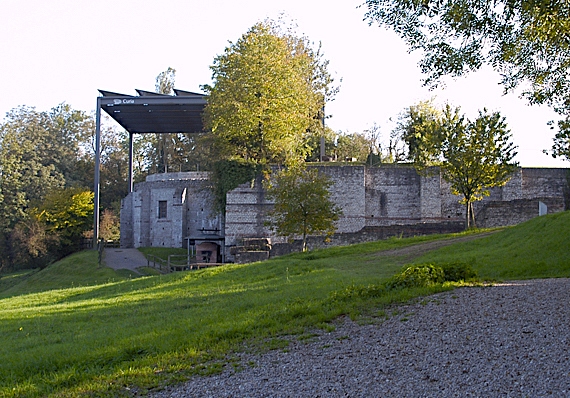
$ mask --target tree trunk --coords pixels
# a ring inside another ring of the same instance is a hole
[[[475,222],[475,218],[473,208],[473,204],[471,201],[467,201],[466,204],[466,229],[474,228],[476,227]]]
[[[307,217],[305,215],[303,222],[303,234],[302,251],[305,252],[307,251],[307,220],[306,222]]]

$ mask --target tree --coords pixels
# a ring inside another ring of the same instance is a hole
[[[268,214],[271,220],[271,226],[281,235],[288,237],[296,235],[302,235],[303,251],[307,251],[307,236],[314,234],[320,234],[325,233],[328,237],[336,231],[335,224],[341,214],[341,210],[330,199],[329,187],[333,184],[326,175],[319,173],[317,169],[308,169],[301,164],[278,172],[272,180],[266,195],[275,202],[274,209]]]
[[[45,235],[43,230],[44,224],[34,221],[30,209],[37,203],[41,203],[52,191],[67,187],[92,186],[93,154],[89,149],[89,138],[94,126],[93,118],[81,111],[74,110],[68,105],[63,103],[45,112],[40,112],[31,107],[21,106],[10,111],[0,126],[0,263],[11,266],[14,261],[34,262],[43,256],[43,244],[50,248],[54,247],[52,236]]]
[[[403,136],[408,146],[408,156],[420,174],[430,174],[433,170],[432,166],[439,166],[444,179],[450,183],[452,193],[462,197],[461,202],[466,205],[466,227],[470,228],[475,220],[472,203],[489,195],[489,188],[505,185],[518,163],[512,161],[516,155],[515,147],[511,140],[512,136],[504,118],[497,112],[489,113],[485,108],[474,121],[469,121],[465,116],[460,114],[460,108],[453,108],[448,105],[441,111],[428,101],[410,107],[401,115],[396,131]]]
[[[32,216],[17,223],[10,234],[10,245],[11,251],[10,255],[12,266],[16,265],[19,268],[31,268],[38,267],[43,268],[47,266],[50,262],[59,258],[57,251],[60,245],[59,237],[57,234],[49,233],[45,223]]]
[[[322,111],[326,101],[332,98],[336,90],[331,87],[332,79],[327,70],[328,61],[323,60],[320,49],[314,50],[306,38],[294,36],[290,31],[283,31],[275,22],[256,23],[234,43],[230,43],[222,55],[216,57],[211,67],[213,84],[202,86],[208,95],[205,113],[205,125],[212,132],[221,160],[235,157],[262,164],[286,162],[290,160],[297,161],[306,157],[307,151],[304,138],[307,132],[322,129]]]
[[[93,186],[93,177],[94,159],[88,147],[91,135],[95,128],[95,119],[82,111],[75,110],[68,104],[62,103],[47,112],[48,122],[46,127],[49,132],[49,142],[45,144],[46,158],[51,158],[56,169],[63,174],[66,186],[71,187]]]
[[[38,220],[46,224],[48,233],[56,234],[59,236],[63,251],[61,254],[65,254],[74,250],[78,247],[84,232],[89,230],[92,226],[93,215],[94,213],[93,192],[79,188],[68,188],[66,189],[52,191],[46,198],[34,211]]]
[[[479,112],[479,116],[473,121],[466,120],[464,115],[459,115],[459,108],[453,110],[448,105],[442,114],[441,125],[443,139],[440,144],[442,161],[440,166],[443,178],[451,184],[451,190],[453,194],[462,196],[462,202],[466,207],[466,227],[475,226],[475,216],[473,212],[473,202],[489,195],[489,188],[504,185],[510,178],[517,165],[512,159],[516,156],[515,147],[511,141],[512,135],[506,124],[505,119],[499,112],[488,113],[486,109]]]
[[[424,168],[438,162],[439,160],[439,152],[442,138],[440,124],[441,113],[431,101],[422,101],[415,105],[410,106],[404,112],[400,114],[396,127],[393,131],[394,141],[397,137],[404,142],[407,149],[407,153],[404,158],[409,161],[411,161],[417,166]]]
[[[115,214],[112,209],[104,209],[101,215],[100,230],[100,236],[103,240],[107,241],[111,240],[118,241],[120,240],[120,223],[118,218]]]
[[[25,217],[25,211],[30,200],[42,200],[48,192],[54,189],[63,187],[65,183],[64,174],[55,167],[59,160],[57,155],[61,148],[57,147],[50,134],[51,123],[48,115],[44,112],[37,112],[34,108],[20,107],[7,113],[6,121],[0,126],[0,194],[3,200],[0,204],[0,225],[4,231],[9,232],[16,223]]]
[[[329,159],[334,158],[334,154],[336,146],[337,133],[329,127],[325,127],[324,131],[322,130],[313,130],[306,133],[305,140],[305,144],[308,150],[305,160],[307,162],[317,162],[321,161],[321,138],[324,138],[325,144],[325,156]]]
[[[558,126],[559,130],[555,136],[553,145],[550,151],[544,150],[543,152],[550,155],[554,158],[563,157],[570,161],[570,118],[566,118],[566,119],[558,121]]]
[[[368,159],[368,155],[371,153],[370,146],[370,139],[363,134],[359,133],[354,133],[350,134],[339,134],[337,138],[336,152],[338,161],[345,161],[355,159],[360,162],[364,162]]]
[[[367,10],[366,17],[370,23],[377,22],[392,29],[403,38],[411,50],[422,50],[425,56],[420,62],[421,70],[427,74],[425,84],[436,85],[444,75],[459,76],[478,69],[484,64],[489,64],[502,75],[502,84],[507,92],[519,86],[524,85],[523,95],[533,104],[549,104],[569,122],[570,112],[570,1],[523,0],[519,1],[503,0],[482,1],[474,0],[457,1],[451,0],[366,0]]]

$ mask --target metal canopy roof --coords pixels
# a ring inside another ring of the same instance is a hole
[[[132,96],[101,90],[102,97],[99,99],[102,109],[130,133],[134,134],[155,133],[198,133],[203,131],[202,113],[206,104],[205,95],[181,90],[174,89],[176,96],[153,93],[148,91],[136,90],[140,96]]]

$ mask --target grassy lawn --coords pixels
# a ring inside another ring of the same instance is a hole
[[[4,340],[0,348],[0,397],[29,397],[130,396],[170,383],[181,381],[194,374],[205,374],[218,371],[231,360],[231,353],[243,348],[243,344],[260,349],[284,346],[283,334],[300,334],[313,327],[332,328],[330,321],[343,314],[352,316],[380,314],[386,305],[450,288],[445,286],[387,291],[379,288],[410,259],[405,248],[451,238],[448,236],[431,236],[376,242],[291,255],[260,263],[228,265],[204,270],[143,277],[132,279],[122,277],[110,269],[97,267],[97,254],[92,251],[78,253],[39,272],[11,277],[20,280],[17,284],[6,282],[4,274],[0,281],[0,333]],[[443,247],[414,258],[413,262],[438,262],[461,261],[471,263],[483,279],[524,278],[570,276],[569,244],[570,232],[570,212],[534,219],[520,226],[503,230],[487,237]]]

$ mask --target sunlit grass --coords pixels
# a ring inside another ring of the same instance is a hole
[[[496,280],[521,279],[556,277],[566,277],[570,275],[570,211],[539,217],[515,227],[507,228],[491,236],[470,242],[461,243],[428,253],[424,256],[417,258],[413,261],[419,263],[426,262],[461,262],[471,264],[481,278]]]
[[[206,374],[222,370],[230,353],[247,345],[258,349],[285,348],[287,334],[303,335],[313,327],[332,328],[330,322],[340,315],[348,315],[356,319],[361,316],[384,316],[386,306],[416,297],[452,288],[451,284],[422,288],[395,290],[384,289],[384,283],[403,267],[397,253],[392,256],[377,256],[378,252],[443,238],[430,236],[407,239],[396,239],[290,255],[259,263],[227,265],[203,270],[125,279],[108,268],[100,268],[94,251],[79,253],[45,269],[27,276],[25,280],[0,292],[0,367],[0,397],[130,396],[133,389],[142,392],[169,383],[178,382],[194,374]],[[569,239],[570,212],[534,220],[521,226],[495,233],[491,238],[482,238],[444,248],[419,258],[418,262],[444,262],[475,259],[472,264],[482,278],[570,276],[567,246],[560,246]],[[549,259],[534,252],[547,249]],[[544,267],[536,267],[536,261],[543,261]]]

